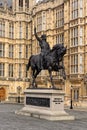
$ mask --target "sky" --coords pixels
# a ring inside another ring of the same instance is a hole
[[[8,5],[11,6],[12,2],[12,0],[7,0]],[[3,5],[4,0],[0,0],[0,4],[1,2]]]
[[[10,6],[12,4],[12,0],[7,0],[8,5]],[[1,2],[3,5],[4,0],[0,0],[0,4]],[[36,0],[37,3],[39,0]]]

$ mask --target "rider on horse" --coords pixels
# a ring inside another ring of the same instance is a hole
[[[50,50],[50,47],[47,41],[46,40],[46,35],[45,34],[41,35],[41,39],[40,36],[39,38],[36,32],[36,28],[34,28],[34,33],[36,38],[39,42],[39,44],[41,48],[41,64],[40,62],[41,66],[40,64],[41,68],[42,71],[43,67],[44,63],[45,65],[45,60],[46,56]]]

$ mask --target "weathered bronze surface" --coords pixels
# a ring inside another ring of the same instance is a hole
[[[63,58],[66,53],[66,47],[64,47],[64,44],[55,44],[51,50],[48,43],[46,40],[46,36],[44,33],[41,37],[41,38],[38,37],[36,32],[36,28],[35,27],[34,31],[36,39],[39,41],[39,44],[41,48],[41,53],[37,55],[31,55],[31,57],[30,57],[27,65],[27,69],[28,71],[31,66],[32,72],[32,86],[30,87],[35,88],[37,88],[37,84],[35,80],[37,76],[41,71],[42,70],[48,70],[50,77],[51,84],[51,88],[55,88],[54,83],[52,77],[52,71],[56,71],[57,73],[61,68],[62,70],[62,75],[65,80],[66,78],[65,69],[63,61]],[[62,64],[59,63],[61,62]]]

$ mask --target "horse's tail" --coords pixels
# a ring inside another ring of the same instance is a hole
[[[28,63],[26,67],[27,67],[27,71],[28,71],[30,66],[31,66],[31,60],[32,56],[30,56]]]

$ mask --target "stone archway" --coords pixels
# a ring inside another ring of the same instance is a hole
[[[5,99],[5,93],[6,93],[4,88],[2,86],[0,89],[0,101],[4,101]]]

